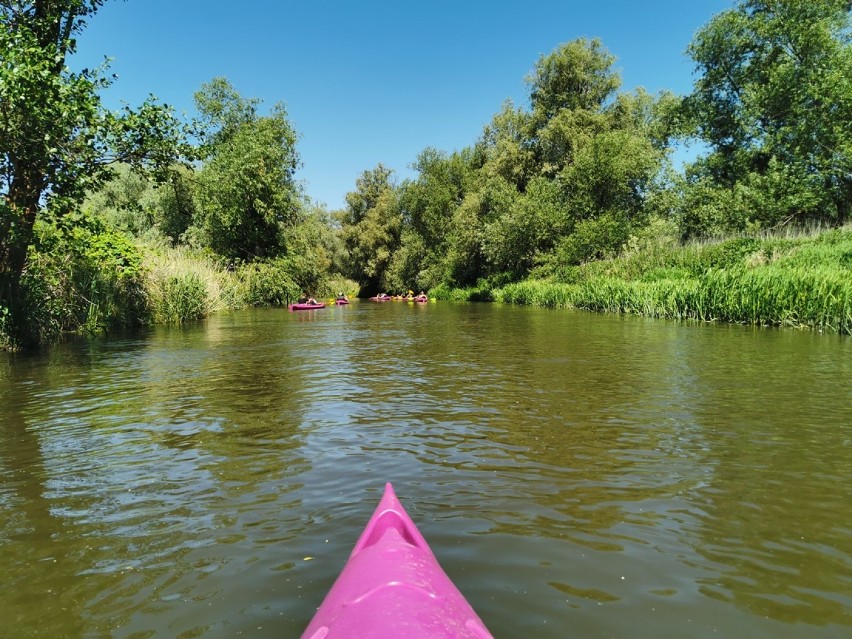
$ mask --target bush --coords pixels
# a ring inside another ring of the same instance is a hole
[[[567,236],[559,243],[556,253],[558,263],[568,265],[577,265],[587,262],[617,255],[629,238],[629,224],[624,220],[613,214],[604,214],[597,218],[580,221],[575,227],[573,233]]]
[[[149,280],[148,297],[152,321],[159,323],[178,324],[206,317],[210,311],[210,302],[205,284],[197,274],[191,272],[179,275],[173,275],[160,279]]]
[[[140,253],[124,234],[108,229],[103,223],[86,214],[74,213],[58,219],[39,220],[35,228],[35,240],[29,251],[26,265],[21,277],[19,307],[14,310],[19,324],[11,327],[12,316],[8,309],[1,330],[6,335],[2,339],[3,347],[35,346],[52,342],[64,331],[105,331],[115,327],[137,324],[144,320],[146,312],[142,275],[142,259]]]
[[[284,258],[266,262],[254,262],[241,266],[237,275],[244,285],[244,303],[255,306],[274,304],[278,305],[285,304],[299,297],[301,290],[298,284],[294,280],[289,269],[289,265]]]

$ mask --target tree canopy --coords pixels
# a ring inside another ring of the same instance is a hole
[[[852,204],[852,74],[852,50],[850,46],[850,5],[847,0],[747,0],[715,17],[697,33],[689,49],[700,73],[693,91],[684,102],[693,133],[710,146],[712,152],[689,169],[692,182],[722,189],[728,199],[742,203],[738,210],[732,206],[721,225],[735,229],[746,221],[769,225],[815,221],[841,223],[848,218]],[[695,210],[689,214],[700,231],[703,226]]]
[[[255,258],[276,255],[286,250],[286,230],[299,220],[300,195],[293,176],[300,160],[296,149],[297,133],[289,122],[283,102],[276,104],[268,116],[257,115],[258,100],[242,98],[225,78],[217,78],[203,86],[195,95],[196,103],[204,123],[205,161],[198,175],[196,226],[201,244],[228,258],[250,261]]]
[[[112,177],[106,166],[119,161],[157,170],[164,168],[185,152],[183,129],[169,107],[160,104],[152,97],[137,109],[126,108],[114,113],[102,107],[98,93],[113,81],[105,66],[74,72],[67,66],[67,57],[76,50],[76,37],[103,4],[105,0],[36,0],[32,2],[0,1],[0,195],[0,304],[13,314],[21,302],[19,285],[37,217],[48,209],[59,216],[73,209],[84,197],[87,191]]]

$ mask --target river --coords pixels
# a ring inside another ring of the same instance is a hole
[[[218,315],[198,324],[99,339],[74,339],[38,354],[0,354],[0,612],[0,636],[13,638],[298,637],[335,578],[389,480],[449,574],[497,638],[835,638],[852,636],[852,339],[811,332],[675,322],[504,305],[442,302],[426,304],[358,302],[309,312],[263,309]]]

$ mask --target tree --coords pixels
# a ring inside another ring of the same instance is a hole
[[[0,196],[0,304],[12,314],[12,330],[23,320],[17,311],[21,295],[20,284],[37,217],[48,208],[59,216],[73,209],[83,198],[88,189],[111,178],[108,165],[117,161],[162,169],[188,148],[182,145],[184,130],[167,107],[150,98],[138,110],[127,108],[115,114],[102,108],[98,92],[111,83],[104,67],[72,72],[65,61],[76,49],[75,37],[106,0],[34,0],[29,2],[2,0],[0,7]]]
[[[573,111],[578,110],[593,111],[598,110],[611,98],[621,85],[620,77],[612,68],[616,58],[606,50],[599,39],[588,40],[581,38],[559,46],[556,50],[538,60],[534,70],[527,78],[533,114],[539,127],[563,110]]]
[[[199,242],[227,258],[250,261],[257,258],[277,255],[286,251],[287,230],[297,224],[300,218],[300,193],[293,177],[300,160],[296,149],[297,133],[288,120],[283,103],[276,104],[268,116],[257,115],[258,100],[244,100],[225,79],[218,78],[202,86],[194,97],[205,126],[205,162],[198,176],[196,218],[194,224]]]
[[[720,193],[745,188],[746,198],[754,208],[750,218],[732,221],[732,228],[743,222],[756,221],[773,224],[819,220],[841,223],[848,219],[852,202],[852,78],[852,49],[850,45],[850,2],[846,0],[741,0],[737,6],[718,15],[697,33],[688,50],[700,73],[692,93],[685,99],[685,107],[692,124],[692,131],[712,148],[710,153],[690,168],[691,181],[706,191],[707,178],[717,185]]]
[[[533,121],[530,114],[514,107],[511,101],[505,101],[500,110],[485,127],[478,145],[478,150],[484,157],[484,172],[491,177],[498,176],[514,185],[520,191],[524,190],[529,179],[536,173],[536,159],[534,147]]]
[[[479,178],[478,172],[484,158],[481,147],[470,147],[449,154],[430,148],[425,148],[411,166],[419,173],[415,179],[403,182],[399,189],[399,204],[403,227],[400,239],[401,249],[394,252],[389,269],[389,287],[397,290],[410,288],[428,289],[440,283],[443,275],[443,263],[446,258],[455,209],[461,204],[467,193],[476,188]]]
[[[401,221],[398,193],[391,179],[392,171],[380,164],[373,169],[363,172],[356,182],[356,190],[346,195],[347,207],[340,213],[341,233],[348,256],[346,260],[345,275],[361,283],[363,290],[371,292],[388,285],[387,272],[392,255],[400,245]]]

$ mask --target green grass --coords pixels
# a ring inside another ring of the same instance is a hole
[[[171,248],[160,246],[149,246],[144,249],[144,286],[148,307],[148,317],[141,319],[157,323],[180,323],[202,318],[215,311],[241,306],[242,295],[240,283],[233,273],[228,271],[212,258],[180,248]]]
[[[489,292],[494,301],[550,307],[569,307],[601,312],[624,313],[666,318],[732,322],[756,325],[800,327],[852,335],[852,226],[829,231],[772,236],[731,238],[721,241],[697,243],[681,246],[663,242],[607,260],[564,269],[549,279],[528,280],[507,285]],[[441,291],[447,299],[466,299],[467,289]]]

